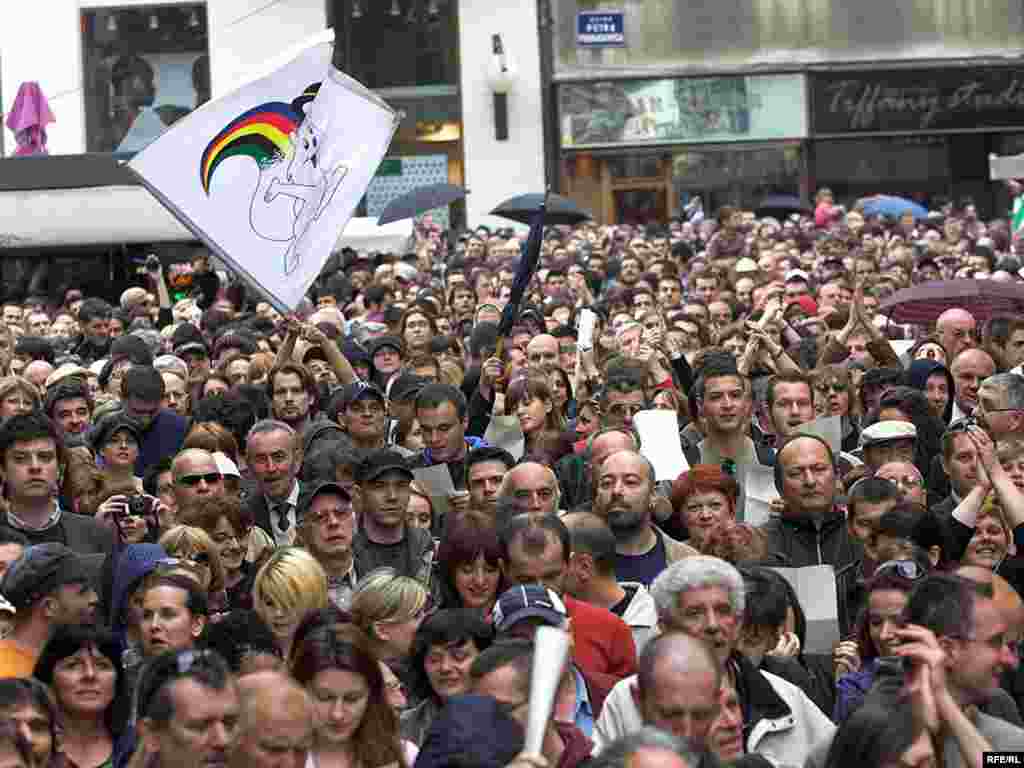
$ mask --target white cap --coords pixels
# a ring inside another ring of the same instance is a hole
[[[749,273],[758,271],[758,266],[756,262],[748,257],[745,257],[738,260],[734,268],[735,272],[740,273]]]
[[[219,471],[222,476],[229,476],[240,477],[240,472],[237,465],[232,459],[222,452],[217,451],[212,454],[214,458]]]
[[[785,278],[786,283],[793,281],[801,281],[809,283],[810,279],[808,273],[799,269],[791,269],[786,273]]]
[[[897,440],[915,440],[917,436],[916,426],[908,422],[896,420],[883,420],[875,423],[862,431],[860,437],[860,443],[861,447],[881,444]]]

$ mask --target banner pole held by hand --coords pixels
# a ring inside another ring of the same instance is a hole
[[[536,631],[531,677],[531,690],[524,747],[523,751],[540,754],[546,728],[552,713],[555,698],[568,655],[570,642],[570,635],[564,630],[543,626]]]

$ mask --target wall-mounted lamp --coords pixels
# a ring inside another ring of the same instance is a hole
[[[493,94],[493,102],[495,125],[495,137],[497,141],[505,141],[509,139],[508,126],[508,94],[514,84],[514,73],[510,58],[505,50],[500,34],[492,34],[492,55],[491,64],[488,71],[488,83]]]

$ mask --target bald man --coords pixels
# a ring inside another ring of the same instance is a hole
[[[55,369],[51,364],[43,360],[34,360],[25,367],[22,376],[36,386],[42,394],[45,392],[45,382]]]
[[[306,692],[287,675],[276,671],[266,671],[248,675],[239,679],[240,706],[238,730],[234,747],[229,758],[229,768],[303,768],[313,742],[314,726],[314,707]]]
[[[548,467],[536,462],[525,462],[518,465],[506,474],[498,494],[499,508],[503,502],[512,506],[516,513],[527,513],[533,515],[557,514],[559,509],[560,491],[555,473]]]
[[[179,519],[186,517],[192,508],[201,501],[224,492],[223,477],[211,452],[201,449],[186,449],[178,454],[172,462],[171,469],[174,495]]]
[[[950,368],[956,388],[952,421],[972,415],[977,407],[981,382],[995,374],[996,368],[994,360],[988,353],[980,349],[970,348],[961,352],[953,358]]]
[[[707,750],[709,730],[719,711],[719,692],[722,682],[722,669],[711,650],[702,640],[677,631],[669,631],[651,640],[640,655],[637,675],[619,682],[608,696],[592,737],[596,745],[595,752],[602,750],[620,734],[633,732],[645,725],[662,729],[685,741],[694,751],[701,752]]]
[[[942,313],[936,321],[936,333],[947,353],[949,361],[953,359],[964,350],[974,346],[977,340],[977,324],[975,318],[968,311],[958,308],[952,308]]]
[[[548,334],[542,334],[535,337],[528,343],[526,351],[528,360],[531,366],[557,366],[559,359],[559,344],[557,338]]]

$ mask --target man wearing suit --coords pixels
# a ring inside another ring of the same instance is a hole
[[[300,435],[289,425],[281,421],[267,419],[256,423],[249,432],[246,441],[246,452],[247,462],[256,481],[253,491],[244,503],[250,519],[273,539],[276,546],[288,546],[294,543],[298,521],[297,516],[300,488],[297,478],[302,458]]]
[[[39,412],[9,417],[0,427],[0,475],[6,486],[9,505],[5,518],[7,525],[23,533],[30,544],[61,543],[80,555],[107,555],[114,548],[112,531],[93,518],[62,510],[58,503],[60,479],[65,466],[65,447],[62,433],[55,423]]]

